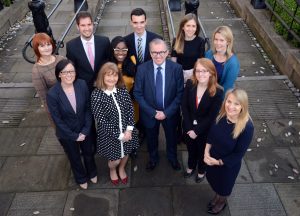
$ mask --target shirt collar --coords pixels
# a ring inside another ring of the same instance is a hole
[[[92,35],[91,39],[88,41],[82,37],[80,37],[83,44],[86,45],[87,41],[88,42],[92,44],[94,44],[94,35]]]
[[[115,86],[112,90],[107,90],[109,89],[104,90],[104,94],[105,93],[109,96],[113,93],[117,93],[117,90]]]
[[[146,33],[147,35],[146,29],[143,34],[143,35],[140,36],[134,32],[135,37],[136,41],[138,38],[142,38],[144,41],[146,38]]]
[[[160,65],[155,64],[153,60],[153,63],[155,71],[156,71],[158,67],[161,67],[163,71],[165,69],[166,61],[162,62],[164,63]]]

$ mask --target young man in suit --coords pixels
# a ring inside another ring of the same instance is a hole
[[[146,61],[151,60],[151,57],[149,51],[149,44],[153,39],[158,38],[162,39],[162,37],[152,32],[146,30],[147,20],[146,16],[146,12],[141,8],[137,8],[131,11],[131,25],[134,31],[125,37],[128,47],[130,56],[134,55],[136,58],[137,62],[137,66]]]
[[[76,18],[77,28],[79,30],[80,36],[73,39],[67,43],[66,48],[66,57],[74,63],[78,78],[85,80],[91,93],[94,88],[94,82],[96,79],[98,72],[103,64],[109,60],[109,55],[110,43],[108,38],[103,36],[94,35],[93,33],[94,27],[91,14],[86,11],[82,11],[78,13]]]
[[[160,39],[155,39],[150,42],[149,48],[151,56],[153,60],[140,65],[135,78],[135,82],[134,95],[140,106],[140,119],[145,128],[148,150],[150,159],[146,167],[147,170],[151,171],[156,167],[159,161],[158,146],[159,127],[162,123],[164,129],[167,147],[167,157],[171,165],[174,170],[180,170],[181,167],[177,159],[177,155],[176,128],[180,111],[179,106],[180,106],[184,87],[182,66],[178,64],[166,59],[168,55],[168,51],[166,43]]]

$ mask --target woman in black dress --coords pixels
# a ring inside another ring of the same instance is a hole
[[[202,181],[205,177],[206,165],[203,160],[204,158],[204,151],[208,132],[218,113],[222,103],[222,98],[223,92],[221,88],[217,83],[217,79],[216,70],[211,60],[203,58],[197,60],[194,67],[192,78],[187,81],[184,92],[181,109],[182,109],[183,121],[183,129],[188,152],[188,166],[183,177],[188,178],[192,176],[198,164],[198,170],[195,181],[198,183]]]
[[[203,38],[199,36],[200,30],[200,25],[197,18],[196,14],[189,13],[183,17],[180,23],[178,32],[176,37],[174,41],[173,41],[171,57],[172,60],[182,65],[184,74],[184,82],[186,83],[187,79],[188,79],[192,76],[193,70],[194,65],[198,58],[204,57],[205,51],[205,42]]]
[[[116,64],[111,62],[109,62],[104,64],[98,74],[96,82],[96,88],[92,93],[91,97],[92,111],[96,122],[97,130],[97,153],[107,158],[108,160],[108,165],[110,169],[110,176],[111,182],[116,186],[119,182],[119,177],[123,184],[127,184],[128,180],[128,177],[125,171],[125,167],[130,153],[138,147],[138,140],[136,131],[134,128],[134,113],[131,99],[128,92],[124,86],[122,76]]]
[[[226,199],[231,193],[241,167],[241,161],[251,142],[253,136],[254,128],[248,109],[248,98],[247,94],[244,90],[236,88],[227,91],[226,95],[219,114],[216,119],[216,123],[212,126],[208,136],[204,157],[204,162],[208,165],[207,170],[207,180],[216,194],[214,198],[208,203],[208,213],[217,214],[223,210],[226,206]]]

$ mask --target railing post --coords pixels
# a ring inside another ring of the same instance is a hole
[[[270,23],[272,21],[273,15],[274,14],[277,1],[278,0],[275,0],[274,3],[272,10],[271,16],[270,19]]]
[[[74,13],[76,13],[79,7],[80,7],[84,0],[74,0]],[[88,9],[88,4],[86,0],[83,6],[82,5],[81,11],[87,11]]]
[[[2,1],[0,1],[0,12],[3,8],[4,10],[4,7]]]
[[[253,5],[254,9],[262,9],[266,8],[265,1],[266,0],[251,0],[251,4]]]
[[[180,0],[168,0],[169,7],[171,11],[181,11],[181,4]]]
[[[194,13],[197,17],[197,10],[200,4],[199,0],[185,0],[185,14],[192,13]]]
[[[51,27],[49,25],[48,19],[46,15],[44,10],[45,8],[45,4],[43,0],[31,0],[31,2],[28,2],[28,6],[32,13],[33,20],[36,31],[36,33],[40,33],[42,32],[46,33],[51,37],[55,44],[54,36],[53,38],[53,36]]]

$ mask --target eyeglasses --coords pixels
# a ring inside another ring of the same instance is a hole
[[[114,50],[113,48],[114,52],[124,52],[122,53],[127,52],[128,52],[128,48],[118,49],[120,48],[114,48]]]
[[[195,70],[195,73],[200,73],[205,74],[210,72],[207,70]]]
[[[160,55],[158,56],[162,56],[166,54],[167,52],[167,50],[163,51],[158,51],[160,52],[151,51],[151,54],[156,57],[156,56]]]
[[[71,71],[63,71],[59,72],[62,74],[60,75],[67,76],[67,74],[72,75],[76,74],[75,73],[75,71],[73,70]]]

